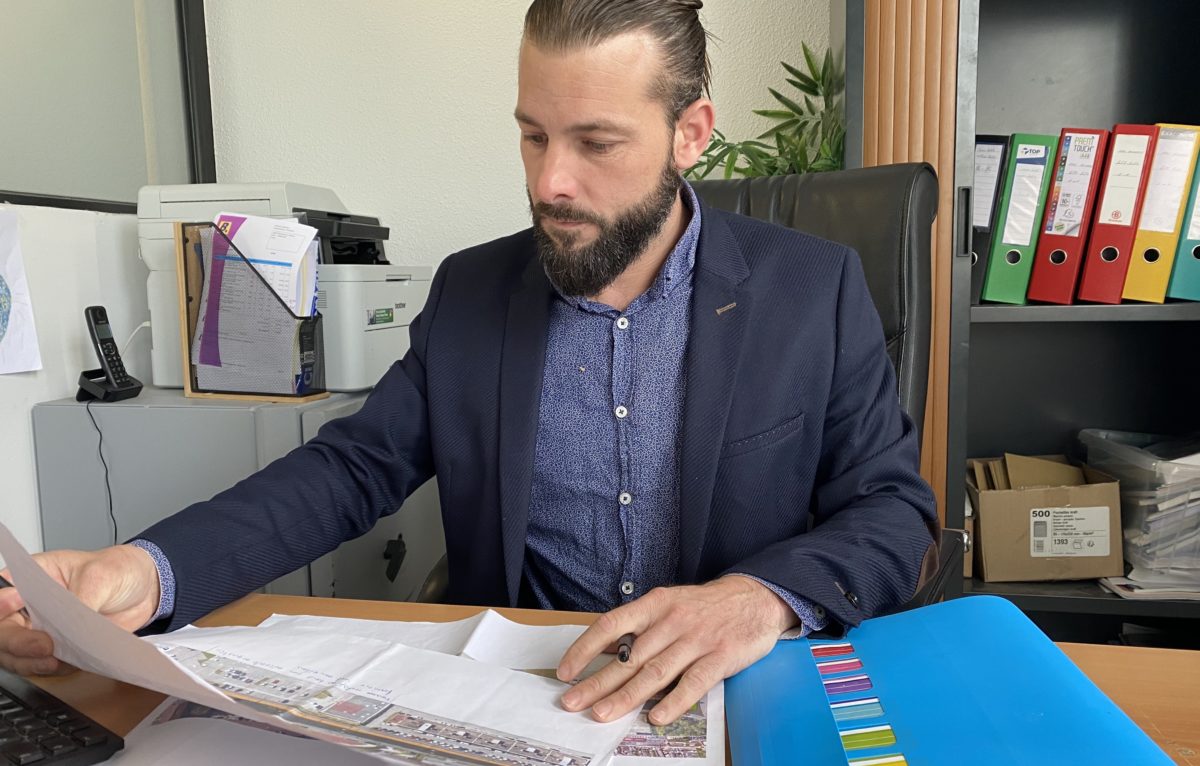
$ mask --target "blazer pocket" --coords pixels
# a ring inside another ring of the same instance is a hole
[[[804,413],[801,413],[762,433],[746,438],[727,443],[722,450],[721,457],[729,457],[746,453],[772,445],[780,441],[799,430],[802,426],[804,421]]]

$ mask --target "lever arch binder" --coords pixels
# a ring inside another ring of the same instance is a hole
[[[1047,200],[1027,295],[1027,299],[1056,304],[1072,304],[1083,259],[1108,140],[1108,130],[1066,128],[1061,133],[1051,187]]]
[[[1153,125],[1117,124],[1113,129],[1098,203],[1094,215],[1077,296],[1077,300],[1109,304],[1119,304],[1132,252],[1150,169],[1150,161],[1154,154],[1159,128]]]
[[[1038,234],[1050,181],[1053,156],[1058,140],[1056,136],[1017,133],[1012,137],[999,215],[994,229],[982,290],[982,300],[1022,305],[1025,301]]]

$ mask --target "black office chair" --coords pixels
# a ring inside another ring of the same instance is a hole
[[[888,354],[895,368],[900,405],[914,422],[920,441],[925,412],[931,336],[931,227],[938,208],[938,182],[932,167],[922,162],[834,172],[747,179],[699,181],[692,186],[707,205],[779,224],[851,246],[859,253],[870,292],[882,322]],[[895,612],[922,606],[941,600],[950,577],[956,572],[961,576],[965,537],[960,530],[940,530],[939,543],[927,552],[916,594]]]

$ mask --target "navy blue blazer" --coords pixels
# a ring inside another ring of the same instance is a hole
[[[933,494],[919,475],[915,428],[899,407],[895,377],[857,255],[847,247],[706,206],[696,258],[680,447],[681,520],[677,584],[705,582],[732,570],[764,578],[825,607],[844,626],[900,604],[912,595],[937,523]],[[516,606],[522,572],[549,308],[554,296],[528,230],[449,256],[435,274],[427,304],[411,328],[411,349],[385,375],[357,414],[329,423],[308,443],[207,502],[193,505],[142,533],[169,557],[177,583],[175,612],[168,628],[181,626],[362,534],[437,473],[449,564],[449,601],[479,605]]]

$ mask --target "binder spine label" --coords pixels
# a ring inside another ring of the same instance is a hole
[[[1186,236],[1188,240],[1200,240],[1200,189],[1194,193],[1197,199],[1193,200],[1193,208],[1191,212],[1190,220],[1187,225]]]
[[[1109,508],[1105,506],[1092,507],[1074,507],[1034,508],[1030,510],[1030,557],[1105,557],[1109,555],[1110,545]]]
[[[1140,229],[1169,234],[1175,233],[1184,196],[1187,190],[1188,177],[1192,169],[1193,149],[1197,136],[1196,131],[1186,129],[1162,128],[1157,145],[1141,218]]]
[[[1126,226],[1133,226],[1140,181],[1143,174],[1150,137],[1142,134],[1117,134],[1114,139],[1106,181],[1099,214],[1095,220],[1099,223]]]
[[[1017,149],[1014,178],[1007,217],[1004,228],[1003,243],[1017,246],[1026,247],[1030,245],[1037,224],[1035,220],[1038,209],[1042,187],[1042,182],[1047,162],[1047,150],[1045,146],[1022,144]]]
[[[975,147],[975,156],[972,200],[973,204],[972,225],[977,228],[986,229],[991,225],[994,203],[1001,174],[1005,145],[993,143],[977,143]]]
[[[1084,228],[1083,218],[1096,161],[1099,136],[1092,134],[1068,133],[1063,138],[1061,156],[1058,162],[1052,190],[1048,201],[1049,211],[1046,220],[1045,233],[1064,236],[1080,237]]]

